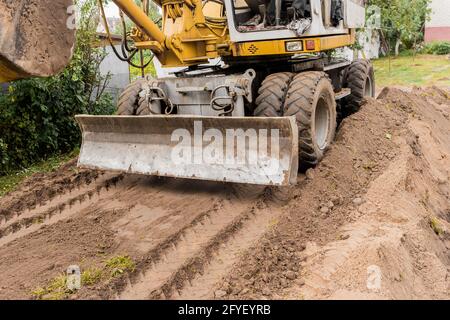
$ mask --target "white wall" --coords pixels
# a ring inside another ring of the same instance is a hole
[[[118,96],[124,87],[129,84],[130,80],[129,66],[127,62],[124,62],[118,59],[114,53],[112,48],[110,46],[106,47],[107,55],[100,65],[100,73],[105,76],[109,73],[111,76],[105,91],[110,93],[113,96],[114,100],[117,100]],[[121,51],[120,44],[115,47],[120,53]]]
[[[450,0],[432,0],[430,7],[432,11],[431,16],[431,20],[427,22],[426,23],[426,27],[449,27],[450,25]]]

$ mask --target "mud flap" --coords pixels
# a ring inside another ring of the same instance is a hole
[[[82,130],[82,145],[78,163],[80,167],[160,176],[264,185],[287,185],[296,183],[298,168],[298,130],[294,117],[269,118],[249,117],[160,116],[93,116],[81,115],[75,117]]]

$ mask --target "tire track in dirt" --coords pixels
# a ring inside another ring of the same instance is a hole
[[[108,190],[111,185],[115,185],[124,178],[121,176],[110,174],[104,174],[98,178],[94,184],[90,184],[78,186],[74,189],[68,190],[64,190],[56,196],[44,203],[39,204],[33,208],[29,208],[18,211],[11,215],[10,214],[7,220],[6,217],[2,217],[0,224],[0,228],[3,229],[15,224],[21,220],[29,219],[44,212],[52,212],[56,207],[60,207],[60,210],[64,210],[67,207],[71,206],[77,202],[81,202],[85,200],[86,197],[91,198],[96,194],[99,195],[104,189]]]
[[[0,279],[0,289],[2,297],[29,298],[33,288],[41,286],[65,270],[67,266],[81,263],[85,266],[101,264],[107,256],[131,255],[138,265],[143,257],[151,256],[153,261],[158,261],[177,243],[184,237],[190,237],[189,233],[192,229],[199,234],[207,234],[199,244],[203,244],[230,223],[250,206],[253,201],[241,201],[234,198],[225,184],[159,178],[133,175],[119,176],[107,173],[93,184],[81,186],[76,190],[55,196],[43,205],[16,215],[3,223],[0,227],[0,255],[8,257],[9,261],[0,262],[0,267],[10,269]],[[90,298],[103,294],[87,289],[78,293],[81,298],[85,294]],[[95,234],[102,234],[102,238],[94,237],[91,248],[86,247],[87,241]],[[211,221],[219,226],[210,230],[208,225]],[[19,285],[14,285],[13,278],[20,279]],[[96,254],[96,246],[100,246],[101,255]],[[74,230],[68,233],[69,226],[76,226]],[[174,273],[179,270],[172,266]],[[112,235],[105,241],[107,234]],[[113,291],[108,297],[115,296]],[[81,261],[90,261],[87,265]],[[106,248],[101,244],[106,241]],[[152,292],[144,292],[147,296]],[[80,236],[85,239],[78,240]]]
[[[229,272],[232,268],[234,264],[238,262],[244,253],[252,247],[276,222],[281,213],[281,210],[273,210],[270,207],[262,208],[256,211],[254,210],[235,223],[241,223],[242,227],[236,231],[223,242],[212,240],[210,244],[205,249],[206,253],[210,252],[210,256],[202,271],[191,273],[192,279],[188,279],[188,283],[185,287],[175,293],[179,293],[172,298],[176,299],[211,299],[215,298],[215,289],[220,282]],[[185,266],[185,270],[195,266],[199,262],[194,260]]]
[[[15,217],[12,217],[8,220],[0,225],[0,247],[14,240],[27,235],[38,230],[44,226],[47,226],[68,218],[92,205],[95,201],[104,196],[103,193],[108,193],[111,187],[117,187],[117,184],[124,179],[124,175],[110,175],[100,178],[96,185],[91,187],[85,186],[65,194],[61,194],[59,198],[55,198],[42,206],[24,213],[17,213]]]
[[[246,248],[266,230],[265,226],[277,216],[269,210],[258,210],[250,203],[236,205],[229,201],[222,201],[220,208],[199,218],[197,222],[186,228],[179,237],[166,246],[165,250],[159,252],[160,259],[150,265],[140,273],[139,277],[133,284],[129,283],[118,298],[123,299],[146,299],[151,298],[156,299],[176,297],[187,284],[191,285],[194,283],[206,289],[212,289],[216,279],[220,281],[220,275],[224,274],[229,266],[239,258],[238,252]],[[217,255],[227,255],[227,263],[213,273],[215,277],[209,278],[207,282],[198,283],[204,279],[195,279],[205,273],[210,263],[218,263]]]
[[[80,170],[75,168],[76,163],[76,159],[70,161],[55,171],[48,173],[38,173],[25,180],[16,190],[0,198],[0,223],[5,223],[10,220],[15,218],[28,210],[32,210],[42,206],[49,201],[60,195],[72,192],[74,189],[88,186],[96,181],[104,173],[99,171],[89,170]]]
[[[47,211],[53,207],[61,205],[70,203],[71,199],[75,199],[82,196],[84,193],[89,195],[91,190],[95,190],[97,184],[101,184],[105,181],[113,176],[107,174],[99,177],[96,181],[94,186],[90,184],[88,185],[78,186],[72,190],[68,190],[59,194],[52,199],[45,202],[41,204],[37,204],[35,208],[27,208],[20,211],[15,212],[15,214],[9,216],[8,219],[4,216],[0,216],[0,228],[6,228],[23,219],[32,217],[42,212]]]
[[[229,203],[221,205],[216,211],[200,217],[198,221],[195,222],[185,229],[178,240],[172,242],[172,246],[168,246],[167,250],[160,252],[161,260],[150,266],[150,270],[145,270],[142,279],[130,286],[128,286],[120,296],[121,299],[144,299],[149,297],[151,293],[162,287],[164,283],[168,281],[172,275],[178,271],[188,259],[196,255],[201,250],[205,243],[242,213],[238,208],[231,210],[233,206]],[[231,214],[224,214],[227,210]]]

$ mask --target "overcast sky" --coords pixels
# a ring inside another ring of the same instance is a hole
[[[118,8],[115,4],[111,2],[105,8],[105,12],[108,18],[109,17],[119,17]]]

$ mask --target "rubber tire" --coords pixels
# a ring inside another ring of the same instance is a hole
[[[364,102],[364,98],[367,97],[366,90],[367,79],[370,78],[372,86],[372,92],[371,97],[375,97],[375,85],[374,68],[369,60],[359,59],[353,62],[345,71],[343,79],[343,88],[351,88],[351,94],[343,99],[342,112],[344,117],[348,116],[359,111]]]
[[[294,73],[284,72],[272,74],[266,77],[262,83],[258,91],[258,96],[255,102],[257,107],[254,112],[254,115],[260,117],[274,117],[283,116],[283,111],[284,103],[290,83],[294,77]]]
[[[144,93],[138,97],[138,106],[136,111],[136,115],[141,116],[155,115],[162,114],[162,104],[160,100],[156,100],[151,102],[151,104],[150,109],[147,100],[146,92],[142,92],[147,89],[147,90],[151,87],[159,87],[160,85],[161,84],[157,81],[153,79],[148,79],[144,85],[142,85],[142,91],[139,93]]]
[[[323,157],[325,152],[334,140],[337,125],[336,120],[336,103],[332,84],[327,74],[323,72],[310,71],[297,74],[292,81],[286,99],[284,116],[295,116],[299,129],[299,166],[302,171],[317,165]],[[315,130],[316,126],[316,112],[319,100],[323,101],[328,114],[327,130],[323,145],[319,146],[317,139]]]
[[[285,72],[280,73],[275,73],[268,76],[264,79],[258,91],[258,96],[255,102],[256,106],[253,114],[258,117],[278,117],[283,115],[283,107],[285,98],[291,81],[294,75],[293,73]],[[243,199],[255,199],[264,194],[267,188],[266,186],[247,184],[233,184],[232,187],[233,191],[238,198]]]
[[[147,82],[145,79],[138,79],[127,86],[122,92],[119,97],[117,107],[117,115],[135,115],[139,105],[139,94],[142,90],[142,86]]]
[[[266,77],[258,91],[258,96],[256,100],[256,108],[254,112],[254,116],[265,117],[278,117],[284,115],[284,107],[285,101],[289,88],[291,82],[295,75],[294,73],[286,72],[272,74]],[[269,187],[271,198],[276,204],[286,204],[291,198],[291,187]],[[266,190],[261,190],[261,194]]]

